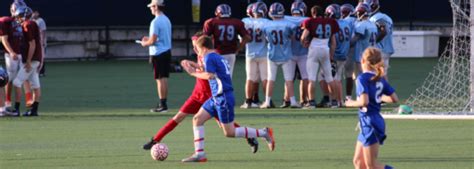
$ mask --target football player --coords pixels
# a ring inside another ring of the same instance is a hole
[[[333,60],[336,46],[336,41],[335,34],[339,32],[339,28],[338,24],[336,20],[332,18],[324,18],[324,11],[321,7],[317,6],[313,6],[311,9],[312,18],[304,21],[303,24],[304,29],[301,39],[302,44],[309,47],[307,65],[308,77],[309,81],[308,88],[308,94],[309,102],[305,108],[316,108],[315,97],[315,89],[314,85],[316,84],[318,70],[322,69],[321,70],[324,74],[325,81],[329,85],[331,98],[333,98],[332,104],[337,106],[337,100],[335,100],[336,96],[338,95],[336,90],[337,86],[332,76],[331,60]],[[330,44],[330,47],[327,46]]]
[[[21,66],[19,71],[12,84],[15,86],[15,97],[19,99],[21,92],[21,88],[25,81],[29,80],[32,90],[33,88],[33,99],[34,101],[31,107],[31,109],[24,113],[23,116],[38,116],[38,109],[41,96],[41,91],[39,77],[39,71],[42,59],[42,54],[41,39],[39,29],[36,23],[30,19],[32,14],[32,10],[27,7],[18,7],[15,12],[15,17],[18,22],[21,23],[23,34],[23,42],[26,50],[22,51],[23,53],[22,61],[23,65]]]
[[[147,150],[151,149],[153,145],[158,143],[170,132],[189,115],[194,115],[198,112],[200,107],[212,96],[211,91],[209,84],[207,80],[203,79],[196,78],[196,83],[191,95],[185,102],[180,109],[178,113],[163,126],[150,141],[143,145],[143,149]],[[197,69],[201,70],[203,66],[203,57],[196,51],[195,44],[197,39],[202,36],[202,32],[198,32],[192,37],[192,41],[195,52],[198,54],[197,59],[197,63],[192,61],[187,60],[183,60],[181,63],[185,70],[194,69],[193,72]],[[258,141],[254,138],[248,138],[247,140],[254,154],[258,151]],[[238,123],[234,123],[235,127],[239,127]],[[195,66],[189,66],[193,64]]]
[[[304,106],[307,102],[308,88],[308,75],[306,67],[308,49],[302,46],[300,42],[301,36],[303,29],[300,24],[305,20],[309,18],[305,16],[307,11],[307,7],[305,3],[299,0],[297,0],[291,4],[291,16],[285,16],[285,19],[291,22],[296,25],[295,30],[294,36],[292,39],[292,57],[290,61],[296,63],[297,67],[296,72],[298,72],[300,81],[299,89],[300,95],[300,104]],[[282,107],[290,107],[290,98],[287,96],[285,96],[285,101]],[[286,87],[285,90],[289,90]]]
[[[367,3],[371,9],[371,16],[368,20],[374,23],[375,23],[378,29],[377,46],[382,52],[382,57],[384,61],[385,75],[384,77],[387,79],[389,64],[389,60],[394,51],[392,36],[393,32],[393,21],[392,21],[391,17],[380,11],[380,7],[379,0],[365,0],[365,3]]]
[[[3,68],[3,67],[0,66],[0,117],[7,116],[12,116],[12,115],[16,116],[18,114],[11,114],[11,112],[6,111],[5,106],[5,101],[4,103],[5,96],[5,92],[4,88],[5,86],[9,81],[7,70],[6,72]]]
[[[366,3],[360,2],[357,6],[355,10],[357,19],[354,30],[354,35],[351,41],[351,46],[354,46],[354,50],[355,56],[354,60],[355,64],[355,74],[361,74],[361,63],[360,63],[363,51],[367,48],[371,46],[375,47],[377,38],[377,29],[376,25],[368,20],[370,13],[370,8]]]
[[[273,93],[274,83],[276,79],[277,75],[277,67],[282,66],[285,82],[285,89],[286,87],[285,95],[290,98],[290,107],[295,108],[299,108],[300,106],[296,101],[294,94],[294,86],[293,81],[295,73],[295,69],[296,63],[290,61],[292,56],[291,41],[294,36],[296,25],[284,19],[284,6],[280,3],[274,3],[270,6],[269,15],[273,20],[266,24],[264,28],[263,27],[263,32],[268,42],[268,55],[267,53],[268,63],[267,68],[268,78],[266,96],[265,102],[259,108],[272,108],[271,99]]]
[[[243,20],[245,27],[251,38],[249,42],[246,45],[246,68],[247,78],[245,90],[246,90],[246,99],[245,103],[240,108],[258,108],[259,104],[255,103],[257,101],[251,98],[258,92],[258,80],[260,79],[264,88],[264,94],[266,90],[267,78],[267,49],[266,45],[267,43],[263,34],[263,27],[270,21],[265,18],[267,11],[267,7],[265,3],[261,2],[257,2],[250,5],[247,10],[247,14],[251,17],[249,18],[244,18]]]
[[[246,30],[244,24],[241,20],[235,18],[231,18],[231,7],[226,4],[221,4],[216,7],[215,13],[216,18],[211,18],[205,21],[203,31],[205,35],[212,36],[216,48],[216,52],[218,53],[228,60],[230,68],[231,76],[233,72],[236,56],[241,49],[244,48],[246,43],[251,39]],[[238,36],[240,36],[242,40],[239,42]]]
[[[211,89],[212,97],[207,100],[196,115],[193,118],[194,145],[195,150],[194,154],[189,157],[182,160],[182,162],[206,162],[207,160],[204,150],[204,123],[213,117],[218,118],[224,134],[227,137],[254,138],[259,137],[263,137],[267,142],[270,150],[273,151],[275,147],[275,141],[273,137],[273,129],[268,127],[260,129],[258,129],[247,127],[235,127],[234,122],[234,106],[235,102],[234,97],[232,83],[229,66],[226,59],[216,53],[213,47],[213,43],[211,37],[207,36],[201,36],[196,42],[196,47],[199,54],[204,57],[204,71],[190,71],[189,74],[197,78],[208,80]]]
[[[336,98],[338,102],[338,106],[332,105],[333,108],[342,106],[342,82],[341,80],[343,75],[342,75],[349,51],[350,45],[350,41],[352,37],[352,28],[350,24],[347,20],[341,19],[341,15],[340,6],[336,4],[331,4],[326,8],[325,13],[325,17],[332,18],[336,19],[339,25],[339,32],[336,33],[336,47],[334,56],[334,60],[332,64],[334,68],[333,72],[335,72],[334,77],[337,87],[338,94]],[[322,87],[327,88],[325,81],[321,80],[320,83]]]
[[[352,45],[349,50],[349,51],[345,65],[345,74],[346,80],[345,78],[346,84],[346,98],[344,99],[351,99],[354,82],[355,78],[356,78],[354,70],[355,65],[354,58],[354,48]],[[350,23],[351,30],[351,38],[353,37],[354,33],[354,29],[356,20],[357,20],[354,16],[354,9],[353,5],[349,4],[344,4],[341,6],[341,10],[342,18]]]

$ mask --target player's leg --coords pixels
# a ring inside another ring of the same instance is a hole
[[[359,141],[356,142],[354,157],[353,158],[353,164],[355,169],[365,169],[367,168],[365,162],[363,151],[363,143],[362,143]]]
[[[377,160],[378,156],[379,148],[380,147],[379,143],[376,143],[366,147],[363,147],[363,152],[365,163],[368,169],[382,169],[386,168],[387,167],[385,165],[381,163]],[[391,168],[391,166],[387,166],[388,167],[387,168]]]
[[[268,79],[268,67],[267,69],[268,63],[268,59],[267,61],[266,57],[263,57],[258,59],[258,64],[257,64],[259,72],[259,78],[261,81],[263,92],[266,95]],[[256,89],[255,87],[255,90],[257,94],[258,92],[258,84]]]
[[[33,102],[31,106],[31,110],[24,114],[24,115],[31,116],[38,116],[38,110],[41,97],[41,87],[39,78],[39,74],[38,69],[39,71],[40,62],[38,61],[34,61],[31,63],[32,67],[31,74],[27,81],[28,81],[29,86],[33,89]]]
[[[255,59],[250,58],[246,58],[246,74],[247,76],[245,88],[245,95],[246,99],[244,103],[241,107],[246,109],[251,108],[252,100],[253,95],[254,97],[254,91],[257,90],[258,92],[258,88],[256,89],[255,90],[254,86],[255,81],[256,83],[258,70],[257,67],[257,63],[255,60]]]
[[[5,92],[4,87],[0,87],[0,117],[5,116],[9,115],[8,114],[5,108]]]
[[[27,108],[31,108],[32,105],[34,101],[34,92],[32,92],[32,87],[29,80],[26,80],[23,84],[23,89],[25,97],[25,103]]]
[[[262,108],[273,108],[271,105],[273,92],[274,84],[277,74],[277,70],[278,66],[277,63],[276,63],[272,61],[268,61],[267,69],[268,79],[266,93],[266,97],[265,102],[259,107]]]
[[[214,106],[214,102],[212,98],[205,102],[204,104],[196,115],[194,115],[193,120],[193,126],[194,144],[195,152],[190,157],[183,159],[182,158],[182,162],[206,162],[207,160],[206,155],[204,151],[204,135],[205,137],[204,123],[208,120],[213,116],[217,116],[217,113]]]
[[[320,88],[323,94],[323,96],[320,101],[316,106],[317,107],[327,107],[330,102],[330,96],[329,98],[330,93],[328,85],[325,80],[324,75],[322,68],[320,68],[318,75],[318,79]]]
[[[352,93],[354,82],[353,76],[354,72],[354,68],[355,64],[353,58],[353,53],[354,49],[352,48],[351,48],[347,57],[347,58],[346,62],[344,66],[345,78],[346,86],[345,84],[346,90],[346,100],[348,99],[352,99]]]
[[[10,82],[7,84],[5,88],[6,96],[5,101],[6,107],[11,107],[12,102],[11,104],[12,99],[11,98],[12,94],[12,90],[14,90],[13,80],[15,79],[19,71],[21,64],[22,66],[21,62],[22,58],[21,55],[18,55],[17,60],[13,60],[13,59],[9,54],[5,53],[5,59],[6,69],[8,73]],[[20,97],[15,97],[15,108],[18,104],[18,108],[20,103],[21,102]],[[18,109],[15,109],[11,110],[11,112],[20,114]]]
[[[17,75],[13,81],[13,84],[15,92],[15,98],[21,98],[22,88],[23,83],[30,77],[32,71],[27,72],[24,66],[20,66],[20,70],[19,70]],[[15,109],[18,113],[20,109],[20,102],[16,102],[15,105]]]
[[[307,60],[307,56],[299,56],[297,62],[298,67],[301,78],[300,83],[300,102],[303,106],[308,100],[308,76],[306,64]]]
[[[294,60],[290,59],[290,60],[282,65],[283,72],[285,81],[286,95],[288,96],[291,108],[302,108],[296,100],[294,94],[294,84],[293,80],[294,80],[296,66],[296,62]]]
[[[342,105],[343,99],[342,85],[342,81],[343,73],[344,69],[345,61],[336,61],[336,77],[335,75],[336,86],[338,91],[337,100],[339,101],[339,105],[343,106]]]
[[[331,105],[332,107],[336,107],[338,106],[338,102],[336,99],[338,94],[336,88],[336,84],[333,78],[332,71],[331,63],[329,57],[329,48],[321,48],[321,54],[319,58],[319,61],[321,65],[322,71],[323,71],[325,80],[329,87],[330,94],[331,100],[332,98]]]
[[[315,108],[316,104],[315,99],[315,87],[317,78],[317,74],[319,69],[319,62],[315,59],[317,59],[318,48],[314,47],[310,47],[308,53],[307,63],[306,65],[308,76],[308,103],[306,107],[303,108]]]

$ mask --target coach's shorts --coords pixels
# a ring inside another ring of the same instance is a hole
[[[217,117],[221,123],[227,124],[233,122],[234,120],[234,110],[235,100],[233,95],[231,91],[226,93],[219,96],[212,97],[206,101],[202,107],[204,109],[213,117]]]
[[[196,114],[204,103],[206,101],[199,101],[192,97],[189,97],[181,107],[179,111],[183,113],[190,114]]]
[[[169,76],[170,71],[171,55],[171,50],[167,50],[169,51],[164,52],[159,55],[155,56],[151,56],[152,58],[152,62],[154,70],[154,78],[157,79],[164,78],[168,78]]]
[[[365,147],[378,143],[382,145],[387,136],[386,137],[385,130],[385,123],[383,118],[380,114],[376,114],[374,115],[365,115],[359,116],[360,128],[360,132],[358,137],[358,141],[360,141]]]

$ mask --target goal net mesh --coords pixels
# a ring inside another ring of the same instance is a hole
[[[417,91],[408,98],[405,104],[412,107],[414,114],[428,114],[445,115],[450,114],[461,115],[474,115],[474,112],[471,111],[470,102],[471,97],[470,88],[472,81],[470,77],[470,4],[470,0],[450,0],[453,14],[453,28],[451,37],[446,48],[439,58],[438,62],[420,87],[415,90]]]

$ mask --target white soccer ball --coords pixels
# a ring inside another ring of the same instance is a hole
[[[151,157],[155,160],[164,161],[168,156],[169,150],[166,144],[162,143],[156,143],[151,149]]]

